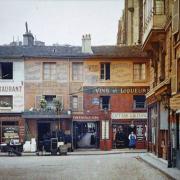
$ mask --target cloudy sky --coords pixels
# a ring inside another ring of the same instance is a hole
[[[46,45],[52,45],[53,43],[66,44],[77,45],[81,45],[81,39],[82,35],[87,33],[92,35],[92,45],[112,45],[116,44],[116,39],[118,27],[118,21],[122,13],[123,6],[124,4],[124,0],[0,0],[0,45],[7,44],[12,41],[14,35],[15,41],[19,36],[19,40],[22,40],[22,36],[25,31],[25,22],[28,21],[28,27],[38,40],[45,41]]]

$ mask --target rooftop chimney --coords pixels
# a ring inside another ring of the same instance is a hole
[[[91,47],[91,35],[89,34],[85,34],[87,35],[83,35],[82,38],[82,53],[86,53],[93,54]]]
[[[27,22],[25,23],[26,31],[24,35],[23,33],[23,45],[26,46],[33,46],[34,44],[34,38],[33,34],[29,31],[28,30],[28,26]]]

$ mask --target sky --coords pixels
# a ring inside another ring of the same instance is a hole
[[[20,41],[22,41],[23,34],[25,33],[25,23],[27,20],[28,27],[36,38],[38,40],[44,41],[47,45],[51,45],[55,43],[62,44],[81,45],[82,34],[91,34],[92,45],[115,45],[117,36],[118,26],[118,21],[122,15],[122,11],[124,4],[124,0],[0,0],[0,45],[7,44],[13,41],[13,35],[15,41],[19,38]]]

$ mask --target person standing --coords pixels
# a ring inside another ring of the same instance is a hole
[[[130,133],[128,138],[129,140],[129,148],[134,148],[135,150],[136,144],[136,136],[133,131],[132,133],[131,131],[131,135]]]

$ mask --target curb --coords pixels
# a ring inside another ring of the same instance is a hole
[[[152,167],[156,169],[167,176],[169,178],[173,180],[176,180],[176,178],[175,178],[163,170],[158,167],[154,165],[148,161],[144,159],[140,156],[137,157],[147,164]]]

